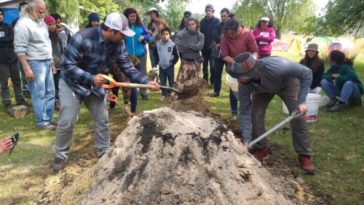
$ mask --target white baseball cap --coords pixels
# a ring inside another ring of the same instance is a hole
[[[264,16],[264,17],[261,18],[260,21],[265,21],[269,22],[270,21],[269,17]]]
[[[115,12],[108,14],[104,23],[106,26],[112,29],[117,30],[121,32],[125,35],[129,37],[133,37],[135,34],[135,32],[129,28],[128,23],[129,25],[128,20],[123,14]]]

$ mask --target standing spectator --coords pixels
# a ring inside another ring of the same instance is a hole
[[[248,52],[252,53],[256,58],[258,54],[258,48],[254,37],[250,31],[240,26],[238,21],[231,14],[232,18],[227,21],[224,28],[224,34],[221,39],[220,45],[221,53],[224,61],[228,64],[227,67],[232,66],[230,65],[234,62],[233,58],[244,52]],[[232,120],[237,120],[238,108],[238,101],[236,95],[238,93],[234,93],[230,87],[229,94],[230,104],[232,116]]]
[[[234,58],[234,62],[226,70],[230,75],[238,80],[239,86],[238,90],[240,103],[239,114],[244,144],[249,144],[251,141],[265,133],[265,116],[268,105],[275,95],[278,95],[288,107],[290,114],[296,109],[301,115],[290,121],[294,149],[298,155],[298,161],[301,168],[308,174],[314,174],[315,168],[311,160],[310,142],[309,137],[307,123],[303,114],[308,110],[305,102],[312,79],[312,73],[310,69],[305,66],[295,63],[280,57],[267,57],[257,60],[248,52],[240,55]],[[254,145],[250,151],[257,160],[261,161],[269,155],[267,139],[263,139]]]
[[[57,13],[54,13],[50,15],[55,19],[56,23],[56,28],[58,32],[60,39],[61,37],[63,48],[65,49],[69,42],[71,37],[71,33],[73,33],[67,27],[63,25],[61,16]]]
[[[329,55],[329,62],[331,66],[324,75],[321,82],[321,86],[325,93],[330,98],[330,102],[326,105],[327,111],[332,112],[340,112],[344,110],[348,105],[361,106],[362,102],[361,98],[363,94],[363,86],[359,78],[355,72],[352,61],[346,59],[345,54],[338,50],[332,50]]]
[[[53,62],[51,41],[50,40],[47,26],[43,20],[46,9],[46,3],[42,0],[34,0],[29,3],[27,15],[20,19],[19,20],[15,27],[14,49],[23,68],[28,82],[28,86],[31,94],[34,113],[36,118],[36,126],[41,129],[54,130],[55,128],[55,124],[53,120],[55,97],[55,90],[52,72],[52,68],[55,69]]]
[[[145,84],[149,83],[152,90],[159,90],[159,85],[155,82],[148,82],[148,78],[134,68],[129,59],[123,43],[124,36],[132,37],[135,33],[128,27],[128,20],[124,15],[115,12],[107,15],[105,22],[101,26],[82,30],[72,36],[70,43],[67,47],[64,57],[64,61],[61,72],[60,89],[61,110],[56,133],[56,140],[55,144],[56,158],[51,166],[56,171],[63,169],[69,154],[69,150],[71,145],[74,126],[76,124],[82,103],[85,103],[92,115],[94,123],[94,128],[96,151],[97,157],[101,157],[110,146],[110,140],[108,118],[108,113],[104,104],[105,90],[101,87],[105,79],[101,75],[109,71],[106,67],[108,62],[115,62],[121,71],[124,72],[131,81]],[[95,53],[88,51],[95,51],[99,51]]]
[[[55,70],[51,71],[53,72],[53,76],[55,88],[55,108],[58,112],[60,110],[59,97],[59,86],[60,72],[61,64],[63,60],[63,52],[64,50],[61,38],[59,36],[56,25],[56,20],[51,16],[46,16],[43,21],[47,24],[49,32],[49,37],[51,41],[52,45],[52,53],[54,65]]]
[[[0,82],[2,102],[5,108],[9,114],[12,114],[12,110],[11,101],[9,94],[8,80],[10,75],[17,104],[20,105],[25,103],[23,94],[21,88],[21,82],[17,57],[15,53],[13,48],[14,46],[13,42],[14,38],[14,32],[13,28],[9,25],[3,22],[4,18],[4,13],[2,9],[0,9],[0,54],[1,52],[0,59]]]
[[[87,23],[86,28],[96,27],[99,26],[99,22],[100,18],[99,19],[99,14],[95,12],[91,12],[88,16],[88,25]]]
[[[21,73],[21,79],[23,95],[28,98],[30,98],[29,88],[28,87],[25,74],[23,68],[22,69],[20,62],[19,64],[18,62]],[[24,2],[19,3],[18,9],[19,13],[19,17],[18,17],[14,20],[13,20],[11,24],[13,28],[14,28],[19,19],[25,15],[26,15],[27,11],[26,11],[28,6],[28,2],[24,1]]]
[[[161,38],[162,39],[157,42],[156,50],[154,51],[156,62],[159,66],[159,76],[161,85],[166,86],[168,79],[169,87],[173,87],[174,85],[174,65],[177,63],[178,59],[178,55],[177,50],[175,46],[175,43],[170,39],[171,31],[169,28],[164,28],[161,32]],[[169,96],[169,94],[167,90],[162,88],[162,92],[161,101],[164,101],[168,94]]]
[[[192,15],[193,14],[189,11],[185,11],[183,15],[183,18],[182,18],[180,23],[177,29],[176,34],[177,35],[180,31],[184,30],[187,26],[187,21]]]
[[[309,44],[306,50],[306,53],[304,58],[300,60],[300,64],[304,65],[308,67],[312,70],[313,75],[313,79],[310,87],[310,91],[308,92],[313,93],[320,94],[321,89],[320,85],[324,71],[324,64],[323,60],[320,59],[318,55],[319,51],[318,50],[318,45],[314,43],[310,44]]]
[[[256,40],[258,47],[259,51],[258,52],[258,57],[261,58],[271,55],[272,47],[271,43],[274,41],[275,37],[275,31],[273,27],[273,24],[269,17],[261,17],[256,27],[253,31],[253,34]]]
[[[151,40],[149,43],[149,47],[148,45],[150,60],[152,65],[155,65],[154,53],[153,52],[155,49],[156,44],[159,39],[158,38],[158,29],[157,25],[159,18],[160,20],[160,15],[157,9],[153,7],[151,7],[147,12],[147,14],[150,18],[150,22],[148,23],[147,28],[151,36]]]
[[[129,22],[129,26],[136,34],[132,37],[125,37],[125,45],[128,53],[131,58],[136,58],[138,63],[135,66],[139,71],[145,75],[147,74],[147,69],[146,65],[147,59],[147,53],[146,44],[151,41],[151,37],[148,31],[145,27],[141,20],[140,16],[134,8],[126,8],[123,13],[127,17]],[[133,87],[131,97],[131,104],[135,104],[135,109],[137,105],[137,93],[135,88]],[[148,97],[146,89],[139,89],[140,94],[143,100],[148,100]],[[136,110],[132,111],[136,113]]]
[[[208,3],[205,7],[205,12],[206,16],[202,19],[200,23],[201,27],[201,33],[204,34],[204,45],[202,51],[202,56],[204,60],[203,65],[203,79],[207,82],[209,81],[208,77],[209,75],[208,64],[210,64],[210,81],[211,85],[213,85],[215,76],[214,75],[214,67],[211,56],[212,48],[213,48],[215,44],[214,39],[214,32],[213,32],[217,26],[219,24],[220,20],[214,16],[214,9],[213,5],[209,4]]]
[[[179,90],[183,90],[184,85],[188,82],[192,84],[194,79],[198,79],[201,69],[201,56],[200,52],[203,47],[204,43],[204,35],[199,31],[200,27],[198,20],[194,18],[190,18],[187,22],[187,28],[186,32],[183,32],[181,36],[179,36],[177,47],[177,49],[181,54],[181,60],[182,60],[178,74],[175,87]],[[172,98],[174,99],[177,97],[173,94]]]
[[[226,22],[229,18],[230,13],[229,9],[225,8],[223,8],[220,12],[221,21],[214,30],[214,39],[216,44],[215,45],[212,50],[212,58],[214,62],[215,72],[214,77],[215,75],[214,86],[214,92],[209,95],[212,97],[217,97],[220,95],[221,87],[221,81],[223,69],[225,63],[221,55],[220,45],[222,34],[223,36],[223,30]]]

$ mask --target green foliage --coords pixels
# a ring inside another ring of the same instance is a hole
[[[357,35],[359,31],[363,28],[364,24],[364,1],[358,0],[336,0],[334,1],[330,0],[326,7],[327,11],[325,16],[323,17],[324,25],[327,29],[328,35],[332,35],[337,36],[347,33],[354,33],[354,35]]]
[[[88,20],[87,19],[88,14],[91,12],[97,12],[100,16],[101,21],[108,13],[115,12],[121,12],[119,6],[111,0],[79,0],[80,5],[82,9],[81,10],[81,15],[80,24],[83,25],[87,24]]]
[[[237,17],[238,20],[242,22],[246,27],[250,27],[254,26],[262,15],[267,15],[273,17],[275,30],[276,28],[277,37],[280,38],[283,29],[288,30],[298,30],[302,27],[304,23],[306,18],[313,16],[315,14],[314,9],[315,11],[313,0],[258,0],[254,1],[250,0],[241,0],[235,4],[233,11]]]
[[[77,0],[61,0],[63,1],[57,0],[46,0],[46,1],[48,8],[49,13],[55,13],[53,12],[59,13],[62,17],[63,22],[64,22],[68,23],[73,21],[73,20],[79,16],[79,1]]]
[[[168,4],[166,10],[166,16],[169,18],[166,18],[167,21],[170,28],[175,31],[179,25],[183,16],[183,14],[187,5],[185,0],[170,0],[172,1],[168,1]]]

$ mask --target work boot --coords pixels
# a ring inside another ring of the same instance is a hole
[[[263,147],[265,148],[255,149],[254,153],[252,153],[255,158],[259,161],[261,161],[267,158],[269,154],[269,150],[268,147]]]
[[[335,97],[331,99],[330,100],[326,105],[326,108],[330,108],[334,106],[336,104],[337,100],[337,98]]]
[[[54,162],[52,164],[52,169],[56,172],[60,171],[60,170],[64,169],[66,160],[59,158],[55,158]]]
[[[315,168],[311,160],[309,155],[307,155],[299,154],[298,159],[299,164],[300,168],[302,168],[306,173],[307,174],[314,174],[315,172]]]
[[[344,110],[346,106],[345,102],[341,101],[342,100],[337,100],[335,104],[336,105],[331,106],[333,107],[327,108],[328,113],[329,112],[340,112]]]

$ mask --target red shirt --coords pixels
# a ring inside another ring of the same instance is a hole
[[[233,39],[225,35],[222,36],[220,44],[221,53],[222,57],[224,57],[229,56],[233,58],[244,52],[248,52],[253,53],[258,52],[258,47],[255,39],[251,32],[247,29],[240,27],[239,29],[239,33],[238,37]]]

